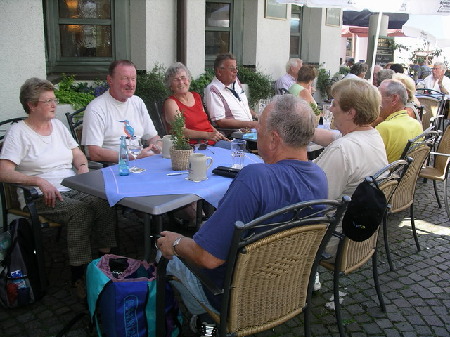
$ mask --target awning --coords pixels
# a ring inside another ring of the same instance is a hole
[[[343,11],[343,25],[365,27],[369,27],[369,17],[374,13],[367,10],[361,11]],[[409,14],[399,13],[384,13],[383,11],[383,15],[388,15],[389,19],[388,28],[391,29],[401,29],[402,27],[409,18]]]

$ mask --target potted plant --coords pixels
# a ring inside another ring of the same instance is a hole
[[[180,111],[176,115],[174,120],[171,125],[171,132],[173,144],[172,148],[170,149],[170,153],[172,164],[172,170],[176,171],[188,170],[189,158],[193,151],[191,146],[188,141],[183,132],[185,125],[185,121],[184,117]]]

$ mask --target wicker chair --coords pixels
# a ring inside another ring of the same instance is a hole
[[[387,219],[389,214],[397,213],[409,208],[410,210],[410,218],[413,235],[418,252],[420,251],[420,247],[417,235],[414,218],[414,197],[416,185],[420,170],[428,157],[431,149],[437,137],[437,133],[432,131],[427,131],[413,139],[409,140],[405,148],[402,158],[411,158],[412,162],[409,166],[394,192],[390,201],[391,206],[383,220],[383,235],[386,253],[391,272],[395,269],[392,262],[388,241],[387,224]]]
[[[445,106],[445,95],[438,91],[432,89],[422,88],[418,88],[416,92],[417,98],[423,108],[422,124],[424,130],[428,128],[432,125],[435,125],[435,130],[438,130],[442,122],[442,127],[443,125],[442,119]]]
[[[47,279],[44,271],[45,269],[45,265],[41,230],[44,228],[58,228],[57,240],[59,239],[62,227],[60,223],[50,221],[43,216],[39,216],[34,203],[35,200],[40,197],[35,187],[16,184],[0,183],[0,192],[2,212],[3,228],[5,232],[8,228],[8,214],[9,214],[30,219],[33,231],[34,244],[36,249],[36,254],[41,285],[45,288],[47,284]],[[0,151],[3,145],[3,140],[5,136],[6,128],[15,123],[25,118],[23,117],[0,121]],[[21,189],[24,194],[25,203],[27,207],[24,211],[20,207],[17,194],[17,189]]]
[[[447,178],[449,169],[450,159],[450,126],[448,126],[444,132],[438,144],[436,152],[429,153],[434,156],[434,161],[433,165],[428,165],[421,170],[419,176],[426,179],[432,179],[436,198],[439,208],[442,208],[437,189],[437,181],[443,181],[444,200],[446,211],[448,216],[450,217],[450,212],[448,199],[447,192]]]
[[[323,260],[319,263],[327,269],[333,271],[333,287],[335,310],[340,336],[346,336],[342,322],[341,311],[341,307],[339,299],[339,280],[340,276],[349,274],[363,266],[372,258],[372,270],[374,282],[380,305],[382,311],[385,313],[386,309],[379,284],[377,262],[377,244],[379,231],[379,227],[370,238],[361,242],[357,242],[350,239],[342,233],[334,233],[340,239],[335,261],[327,260]],[[376,181],[381,191],[385,194],[388,204],[400,180],[409,164],[407,160],[399,160],[390,164],[378,172],[372,177],[365,178],[370,182]]]
[[[235,223],[235,229],[227,262],[224,287],[219,289],[194,267],[188,266],[210,290],[214,295],[222,295],[222,302],[219,316],[211,313],[212,318],[219,324],[218,336],[246,336],[270,329],[304,312],[305,316],[305,336],[310,336],[309,308],[311,295],[318,262],[328,240],[345,211],[349,198],[345,196],[341,202],[330,200],[319,200],[301,203],[283,208],[254,220],[247,224],[240,222]],[[165,258],[158,265],[158,285],[164,285]],[[162,308],[164,292],[158,288],[158,313],[164,312]],[[279,219],[282,214],[290,219],[282,222],[272,222]],[[158,324],[157,329],[164,329],[164,324]],[[313,206],[316,210],[311,215]],[[257,235],[253,230],[258,229]],[[163,336],[160,330],[158,335]],[[161,322],[160,316],[157,322]]]

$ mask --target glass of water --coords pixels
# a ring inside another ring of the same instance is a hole
[[[231,143],[232,166],[232,168],[241,169],[243,168],[244,164],[245,153],[246,145],[246,140],[242,139],[233,139]]]
[[[324,103],[323,108],[323,114],[322,112],[323,120],[323,127],[326,129],[330,129],[333,117],[333,113],[330,110],[331,105],[325,105]]]
[[[134,138],[136,139],[130,139],[128,147],[128,152],[132,159],[133,160],[137,158],[141,152],[143,148],[142,142],[141,139],[140,139]]]

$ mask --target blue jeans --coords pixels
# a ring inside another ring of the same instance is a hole
[[[198,279],[177,257],[173,257],[173,259],[168,262],[167,269],[167,274],[175,276],[178,280],[176,281],[171,281],[171,284],[178,290],[185,305],[191,314],[196,315],[204,314],[207,311],[199,304],[201,303],[210,310],[218,314],[217,310],[212,307],[207,298],[200,281]]]

